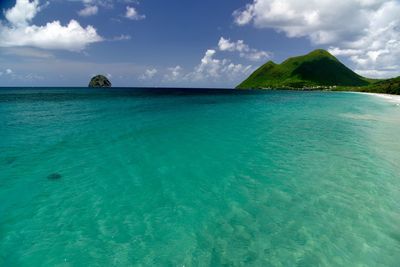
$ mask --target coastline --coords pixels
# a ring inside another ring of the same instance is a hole
[[[385,99],[389,102],[393,103],[397,103],[395,104],[400,105],[400,95],[395,95],[382,93],[378,93],[362,92],[350,92],[348,93],[353,93],[369,95]]]

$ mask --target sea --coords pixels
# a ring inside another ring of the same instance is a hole
[[[171,88],[123,88],[101,89],[73,88],[0,88],[0,266],[303,266],[400,266],[400,100],[359,93],[327,92],[253,91]]]

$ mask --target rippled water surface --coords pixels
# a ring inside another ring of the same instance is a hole
[[[0,89],[0,266],[400,266],[400,106],[376,97],[362,94],[315,92],[273,92],[253,93],[228,91],[140,90],[126,89],[96,90],[67,88],[63,89]]]

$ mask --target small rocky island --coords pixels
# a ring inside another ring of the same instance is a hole
[[[89,85],[90,88],[108,88],[112,86],[111,82],[103,75],[97,75],[93,77],[90,82]]]

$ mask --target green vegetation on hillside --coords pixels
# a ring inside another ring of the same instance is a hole
[[[343,64],[327,51],[319,49],[312,52],[306,55],[297,57],[290,58],[280,64],[269,61],[258,69],[236,88],[242,89],[261,88],[291,88],[295,89],[304,88],[327,87],[338,86],[365,86],[369,84],[368,80],[352,71]]]
[[[396,77],[398,78],[389,79],[381,81],[380,81],[369,86],[366,88],[370,91],[369,92],[383,93],[396,94],[400,95],[400,77]]]
[[[398,78],[394,78],[385,80],[380,80],[370,84],[371,85],[360,87],[341,87],[335,88],[335,90],[342,91],[354,91],[363,92],[380,93],[393,94],[400,95],[400,77],[396,77]]]
[[[250,75],[247,79],[237,86],[238,89],[290,89],[294,90],[317,89],[325,89],[339,91],[348,91],[371,92],[377,93],[400,94],[400,77],[383,80],[366,78],[357,74],[343,64],[326,50],[318,49],[306,55],[290,58],[279,64],[270,61],[263,65]]]

